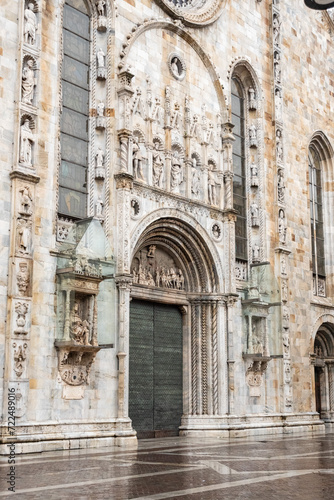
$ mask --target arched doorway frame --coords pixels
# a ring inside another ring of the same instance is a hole
[[[330,422],[334,421],[334,316],[330,314],[326,314],[319,317],[313,330],[310,355],[311,363],[314,367],[312,375],[314,400],[315,408],[319,413],[321,418],[325,421]]]
[[[185,291],[165,290],[137,284],[131,286],[130,298],[139,298],[159,302],[180,305],[183,321],[183,413],[188,422],[207,415],[218,415],[226,412],[226,403],[227,379],[226,368],[217,369],[226,366],[226,332],[224,326],[226,318],[225,307],[225,298],[220,291],[224,289],[224,276],[219,254],[205,229],[191,216],[174,209],[159,209],[145,217],[131,234],[131,262],[140,249],[153,245],[160,246],[177,260],[185,276]]]

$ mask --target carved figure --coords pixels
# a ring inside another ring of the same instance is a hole
[[[176,77],[179,77],[180,75],[178,65],[178,59],[179,58],[175,57],[172,59],[171,66],[172,71]]]
[[[36,16],[34,12],[34,5],[33,3],[29,3],[24,13],[24,42],[31,45],[34,45],[36,36],[36,26],[37,28]]]
[[[31,105],[33,100],[34,94],[35,79],[34,75],[33,64],[33,60],[29,59],[23,69],[22,74],[22,102]]]
[[[259,246],[255,244],[252,248],[253,263],[254,262],[259,262],[260,258],[260,248]]]
[[[274,14],[273,19],[273,39],[274,45],[279,46],[280,38],[280,23],[279,18],[277,14]]]
[[[103,208],[104,204],[102,199],[99,197],[96,202],[95,209],[96,217],[100,218],[103,217]]]
[[[149,250],[147,254],[147,257],[153,257],[155,256],[156,246],[157,245],[150,245],[149,248]]]
[[[26,291],[28,287],[30,279],[29,276],[28,266],[26,262],[20,262],[19,265],[19,270],[17,274],[17,285],[18,289],[21,294],[25,294]]]
[[[278,223],[279,235],[279,241],[284,244],[286,243],[286,234],[287,230],[286,223],[285,214],[283,210],[281,209],[279,212],[279,219]]]
[[[103,150],[99,147],[96,154],[96,168],[104,168],[104,154]]]
[[[282,162],[283,160],[283,153],[282,138],[282,134],[280,129],[277,129],[276,134],[276,156],[278,161]]]
[[[263,356],[263,344],[260,338],[260,334],[256,332],[256,327],[257,326],[253,325],[252,336],[252,349],[254,354],[262,354]]]
[[[174,150],[172,158],[171,175],[171,191],[174,192],[178,189],[179,185],[183,182],[182,160],[180,157],[178,150]]]
[[[19,190],[21,197],[20,203],[21,203],[20,213],[24,215],[31,215],[32,213],[32,197],[31,192],[29,186],[26,186]]]
[[[16,323],[19,330],[14,333],[28,333],[24,331],[24,330],[26,322],[26,315],[28,311],[28,304],[24,302],[18,302],[15,307],[15,311],[17,315]]]
[[[278,201],[282,203],[284,202],[285,195],[285,191],[284,174],[283,170],[279,170],[278,173]]]
[[[287,275],[286,261],[285,257],[282,257],[281,262],[281,271],[282,275]]]
[[[105,54],[102,48],[101,48],[97,51],[96,58],[97,56],[97,60],[98,68],[105,68]]]
[[[106,3],[104,0],[97,0],[96,5],[99,17],[100,16],[104,16],[104,14],[105,10],[104,10]]]
[[[252,203],[250,206],[251,218],[251,223],[253,227],[255,226],[259,226],[259,208],[257,204],[256,203]]]
[[[212,167],[208,169],[208,193],[209,203],[212,205],[217,205],[216,189],[215,168],[213,164]]]
[[[255,91],[253,87],[249,87],[248,91],[249,95],[249,109],[252,110],[256,109],[256,102],[255,95]]]
[[[24,363],[26,359],[27,356],[26,351],[27,345],[25,342],[23,345],[19,345],[16,350],[14,349],[14,370],[18,378],[19,377],[21,376],[24,370]],[[13,346],[14,348],[16,347],[16,343],[14,343]]]
[[[254,163],[253,162],[250,166],[251,176],[251,186],[253,186],[255,187],[259,185],[258,174],[258,168],[256,164]]]
[[[23,219],[19,219],[18,224],[18,251],[21,253],[25,254],[29,254],[30,252],[31,240],[31,226]]]
[[[200,172],[195,168],[193,168],[192,179],[191,187],[191,191],[194,195],[194,196],[198,197],[200,193],[200,180],[201,182]],[[195,160],[195,164],[196,164],[196,160],[195,158],[192,160]]]
[[[255,125],[253,124],[251,124],[249,128],[249,135],[250,147],[257,147],[257,130]]]
[[[28,166],[32,166],[32,145],[34,142],[34,137],[32,132],[30,128],[30,124],[29,119],[25,119],[24,123],[20,126],[20,162],[27,164]]]
[[[282,99],[281,92],[279,88],[276,88],[275,93],[275,112],[276,120],[281,121],[282,119]]]
[[[218,224],[214,224],[212,227],[212,233],[214,237],[214,238],[219,239],[221,235],[221,230]]]
[[[132,150],[133,164],[133,172],[134,176],[136,179],[145,180],[143,175],[142,166],[142,161],[143,159],[141,154],[140,147],[138,141],[138,139],[135,135],[134,137]]]
[[[81,318],[79,314],[79,303],[75,301],[73,308],[71,316],[71,325],[70,329],[71,337],[75,343],[83,345],[89,345],[89,335],[90,325],[88,321]]]
[[[105,105],[103,102],[99,102],[97,105],[97,116],[100,117],[104,117]]]
[[[288,288],[287,283],[284,279],[282,282],[282,299],[283,301],[287,301],[288,299]]]
[[[159,150],[159,142],[155,141],[154,145],[155,149],[153,152],[153,185],[156,187],[162,188],[163,172],[164,166],[164,162],[163,157]]]

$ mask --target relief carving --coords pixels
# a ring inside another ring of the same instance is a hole
[[[20,262],[19,265],[19,271],[18,271],[16,279],[17,283],[17,287],[21,295],[26,295],[27,289],[29,285],[30,281],[30,277],[28,269],[28,264],[25,262]]]
[[[106,119],[104,115],[105,113],[105,106],[104,102],[100,101],[97,105],[97,109],[96,110],[97,114],[96,121],[96,129],[100,129],[101,130],[105,129],[106,125]]]
[[[183,164],[182,166],[183,161],[178,150],[174,148],[172,156],[171,177],[171,191],[174,192],[178,192],[180,184],[183,182]]]
[[[162,154],[160,150],[160,143],[157,139],[154,142],[154,149],[152,157],[153,159],[153,186],[161,188],[163,187],[164,162],[164,159]]]
[[[251,225],[254,227],[258,227],[259,225],[259,208],[257,204],[256,203],[252,203],[250,206],[251,220]]]
[[[249,87],[248,91],[249,99],[249,110],[256,110],[257,106],[256,103],[255,95],[255,91],[253,87]]]
[[[95,156],[96,161],[95,174],[95,179],[104,179],[105,177],[104,157],[104,153],[102,149],[99,147]]]
[[[89,374],[97,353],[98,349],[92,351],[82,350],[72,350],[64,348],[60,348],[58,352],[58,367],[61,378],[65,383],[73,386],[77,386],[85,384],[89,384]]]
[[[31,253],[32,239],[32,232],[31,234],[32,226],[32,222],[22,218],[17,219],[17,242],[16,247],[19,254],[27,255]]]
[[[252,123],[249,127],[249,143],[250,147],[258,147],[257,132],[256,126],[253,124]]]
[[[286,221],[285,214],[283,209],[280,209],[279,212],[278,228],[279,232],[279,239],[280,243],[284,244],[285,246],[286,242],[287,225]]]
[[[257,165],[254,163],[253,162],[250,166],[251,176],[251,185],[252,187],[256,187],[259,186],[258,169]]]
[[[141,151],[137,135],[133,137],[132,154],[133,174],[136,179],[140,180],[145,181],[142,168],[143,157]]]
[[[155,245],[151,245],[148,248],[144,248],[138,252],[134,258],[131,272],[133,276],[133,283],[162,288],[167,288],[177,290],[185,290],[185,279],[182,271],[177,265],[172,257],[164,250]]]
[[[20,196],[20,205],[19,214],[29,216],[33,214],[32,210],[32,200],[33,202],[31,191],[29,186],[25,186],[19,190]]]
[[[276,155],[277,161],[282,163],[283,161],[283,152],[282,137],[282,133],[281,129],[277,129],[276,132]]]
[[[102,48],[100,47],[96,54],[97,62],[97,79],[104,80],[106,79],[107,75],[107,70],[105,66],[105,54]]]
[[[25,330],[26,322],[26,316],[29,308],[28,303],[22,302],[18,302],[15,307],[15,311],[17,315],[16,322],[17,328],[18,329],[13,332],[16,334],[25,334],[29,333]]]
[[[278,172],[278,179],[277,183],[278,187],[278,200],[280,203],[284,203],[285,201],[285,188],[284,173],[283,169],[280,169]]]
[[[90,322],[86,319],[83,320],[79,314],[79,310],[80,304],[76,301],[74,305],[72,310],[70,324],[71,324],[70,329],[70,335],[72,340],[77,344],[86,345],[90,345],[89,339],[90,337],[90,331],[91,327]]]
[[[27,343],[22,344],[18,344],[14,342],[13,344],[14,352],[13,350],[14,368],[14,372],[16,373],[17,377],[21,377],[24,371],[25,367],[25,363],[27,356],[27,352],[26,352],[28,345]]]
[[[216,169],[214,164],[209,160],[208,177],[208,195],[209,203],[212,205],[217,205],[216,184],[218,184],[216,180],[215,175]]]

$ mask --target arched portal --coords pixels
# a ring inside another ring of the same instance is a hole
[[[194,416],[221,414],[221,397],[222,385],[218,371],[219,357],[223,355],[219,345],[219,331],[223,329],[223,297],[216,294],[220,287],[215,259],[202,235],[191,225],[175,217],[163,217],[157,219],[147,226],[139,237],[132,254],[131,273],[134,279],[131,288],[129,354],[129,416],[138,435],[144,437],[177,434],[183,416]]]
[[[314,342],[314,366],[315,388],[315,401],[316,411],[319,413],[320,417],[326,421],[332,421],[334,417],[334,325],[330,323],[323,323],[318,330]]]

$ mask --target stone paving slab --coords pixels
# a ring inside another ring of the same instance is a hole
[[[26,500],[51,499],[74,500],[78,499],[111,500],[157,500],[177,498],[183,500],[258,499],[334,500],[334,433],[323,436],[302,436],[298,437],[237,439],[224,440],[220,439],[170,438],[139,441],[138,449],[124,450],[115,447],[95,450],[73,450],[17,456],[15,466],[15,494],[9,491],[6,482],[9,469],[8,459],[4,456],[0,461],[0,499],[18,498]]]

